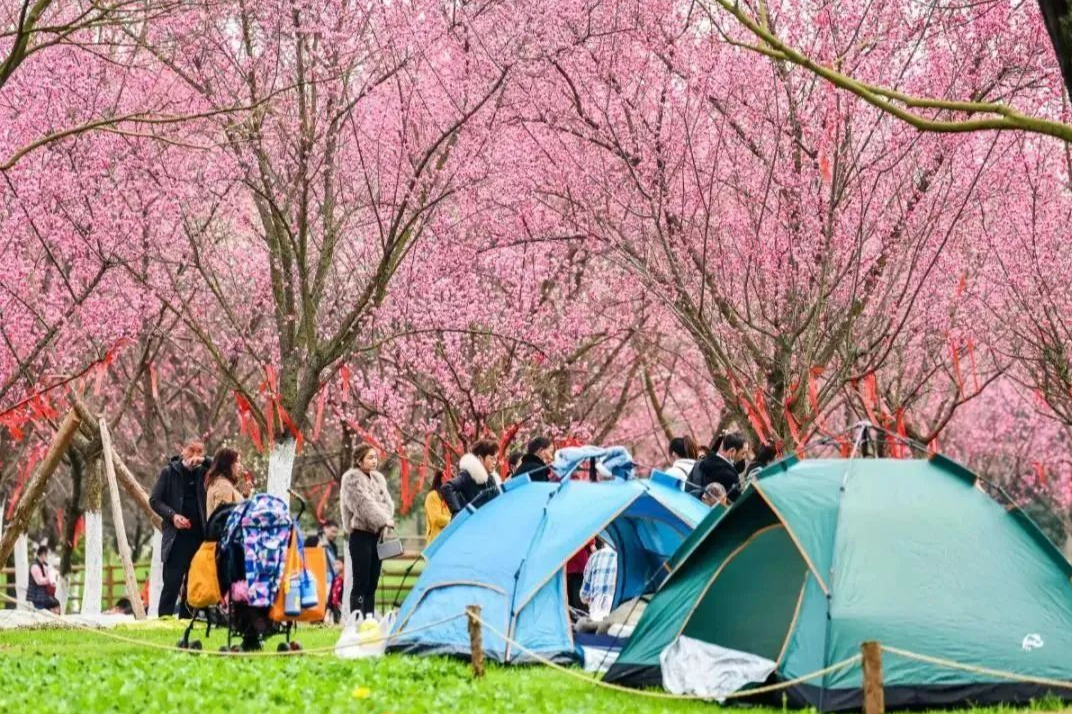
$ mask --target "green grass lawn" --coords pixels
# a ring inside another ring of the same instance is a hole
[[[546,712],[550,714],[719,712],[719,707],[701,702],[656,700],[633,693],[611,692],[543,667],[490,667],[486,679],[473,681],[467,663],[443,659],[394,656],[373,660],[343,661],[329,654],[281,658],[227,658],[162,651],[115,641],[87,631],[45,629],[0,632],[0,712],[42,711],[93,714],[100,712],[178,712],[182,714],[267,712],[310,713],[360,712],[369,714],[440,712],[459,714]],[[178,640],[182,628],[173,621],[121,628],[112,632],[141,641],[172,645]],[[309,649],[334,645],[339,630],[307,627],[299,631],[298,638]],[[215,632],[205,646],[216,650],[224,638]],[[742,708],[735,711],[768,714],[781,710]],[[1057,711],[1061,707],[1043,702],[1036,710]]]

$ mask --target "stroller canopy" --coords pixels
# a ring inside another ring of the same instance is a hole
[[[534,483],[525,478],[507,482],[505,492],[476,511],[463,512],[424,553],[430,562],[403,604],[394,631],[403,633],[464,612],[466,605],[481,605],[484,619],[528,649],[560,662],[579,658],[568,615],[565,570],[567,561],[601,533],[614,547],[619,557],[615,604],[654,590],[665,573],[664,563],[709,511],[697,499],[659,481],[619,478],[597,483],[567,480],[561,483]],[[411,653],[469,655],[469,641],[465,619],[456,620],[392,640],[389,650]],[[523,662],[526,656],[486,629],[483,640],[487,656],[501,662]],[[619,451],[610,452],[621,463]],[[611,472],[632,473],[616,467]]]

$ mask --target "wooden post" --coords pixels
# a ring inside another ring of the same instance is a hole
[[[884,714],[885,710],[884,701],[884,686],[882,666],[882,647],[877,641],[864,642],[861,646],[863,677],[863,714]]]
[[[12,552],[16,541],[23,532],[43,495],[49,479],[58,466],[77,430],[81,420],[73,409],[65,417],[51,443],[44,459],[36,468],[26,485],[9,524],[0,540],[0,563],[6,563]]]
[[[110,496],[113,524],[123,571],[127,597],[130,601],[135,619],[140,620],[145,619],[145,612],[141,598],[132,560],[130,547],[126,535],[119,490],[114,465],[112,444],[106,418],[100,417],[99,422],[106,477]]]
[[[482,642],[482,630],[480,620],[481,607],[478,605],[469,605],[466,609],[466,613],[468,617],[468,628],[470,639],[472,671],[474,677],[478,678],[483,677],[485,672],[484,663],[484,652]]]
[[[152,509],[149,503],[149,497],[147,493],[127,466],[116,450],[111,447],[111,456],[118,482],[139,507],[146,513],[155,528],[161,529],[161,519]],[[97,420],[83,401],[76,396],[72,395],[73,405],[80,418],[87,424],[91,425],[97,422]]]
[[[102,568],[106,574],[103,585],[103,590],[106,595],[102,600],[102,610],[105,603],[110,607],[115,605],[114,591],[115,583],[115,578],[114,567],[111,565],[107,565]]]

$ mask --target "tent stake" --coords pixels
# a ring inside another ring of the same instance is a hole
[[[466,607],[466,612],[468,619],[468,630],[470,639],[472,671],[475,678],[483,677],[485,672],[484,663],[484,652],[482,642],[482,630],[480,622],[481,607],[478,605],[470,605]]]
[[[869,641],[862,643],[861,647],[863,674],[863,714],[885,714],[882,657],[882,648],[878,642]]]

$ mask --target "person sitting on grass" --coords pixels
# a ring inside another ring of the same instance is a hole
[[[37,551],[36,558],[30,569],[30,580],[27,591],[27,599],[37,610],[48,610],[54,613],[58,614],[60,610],[60,602],[55,598],[56,587],[51,575],[48,561],[49,549],[47,545],[41,545]]]

